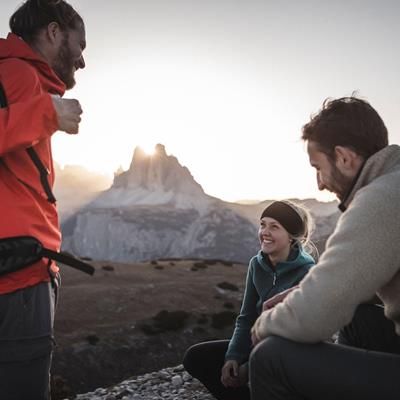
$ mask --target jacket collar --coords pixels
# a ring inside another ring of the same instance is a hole
[[[389,173],[400,166],[400,146],[396,145],[391,145],[384,148],[367,159],[361,167],[349,188],[344,198],[338,207],[343,212],[347,209],[354,197],[357,191],[366,186],[374,180],[381,176]]]
[[[6,39],[0,39],[0,61],[7,60],[13,58],[23,60],[33,66],[36,70],[44,90],[56,94],[63,95],[66,89],[65,84],[60,79],[44,58],[43,58],[32,49],[23,39],[12,33],[9,33]]]
[[[266,255],[260,250],[257,255],[257,260],[261,267],[266,271],[271,274],[281,275],[298,268],[302,267],[306,265],[315,264],[314,260],[303,248],[300,242],[296,242],[296,244],[292,248],[290,252],[288,260],[282,262],[278,262],[274,270],[272,267],[269,260],[268,256]]]

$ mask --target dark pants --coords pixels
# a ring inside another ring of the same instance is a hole
[[[211,393],[217,400],[250,400],[250,395],[249,390],[247,386],[236,388],[225,388],[221,382],[221,370],[224,364],[224,358],[229,344],[229,340],[220,340],[196,344],[188,349],[184,357],[183,364],[185,368],[190,374],[201,382]]]
[[[49,390],[51,357],[53,345],[53,332],[54,314],[58,282],[51,283],[43,282],[31,287],[19,290],[10,294],[0,295],[0,399],[15,400],[46,400],[50,398]]]
[[[351,323],[340,331],[338,340],[341,344],[326,343],[312,344],[303,344],[272,336],[264,340],[255,347],[250,358],[250,375],[251,395],[253,400],[369,400],[385,399],[386,400],[400,399],[400,337],[395,334],[394,324],[383,316],[383,307],[362,304],[358,309]]]

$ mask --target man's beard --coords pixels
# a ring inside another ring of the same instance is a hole
[[[68,42],[68,35],[66,32],[59,50],[58,55],[55,62],[54,61],[53,69],[57,75],[65,84],[67,89],[73,88],[75,84],[74,73],[74,58]]]
[[[341,173],[334,163],[332,166],[331,175],[332,187],[331,185],[330,191],[334,192],[340,201],[343,201],[346,195],[349,190],[352,183],[352,179],[348,178]]]

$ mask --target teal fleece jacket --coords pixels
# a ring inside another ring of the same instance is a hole
[[[229,344],[225,360],[235,360],[240,364],[247,361],[252,348],[251,335],[251,329],[254,323],[261,314],[264,301],[283,291],[296,285],[300,282],[310,269],[315,263],[314,259],[307,253],[305,252],[300,243],[296,243],[293,247],[290,253],[287,261],[277,263],[274,271],[267,256],[260,251],[250,261],[246,281],[246,287],[239,316],[237,318],[234,332]]]

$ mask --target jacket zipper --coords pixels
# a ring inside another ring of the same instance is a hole
[[[277,276],[275,272],[273,275],[273,281],[272,286],[269,290],[267,294],[267,295],[272,291],[276,284],[277,278]]]

